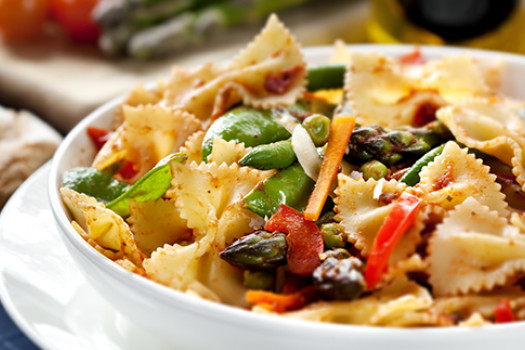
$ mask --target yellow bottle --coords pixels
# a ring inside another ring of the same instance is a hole
[[[367,26],[368,37],[372,42],[383,43],[414,43],[432,45],[455,45],[513,52],[525,53],[525,13],[521,7],[518,0],[371,0],[371,16]]]

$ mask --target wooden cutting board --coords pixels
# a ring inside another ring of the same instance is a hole
[[[239,28],[222,34],[214,41],[163,59],[145,62],[126,59],[114,59],[106,57],[93,47],[74,46],[51,25],[41,38],[35,42],[10,46],[0,43],[0,103],[10,107],[28,109],[48,122],[60,131],[66,133],[81,119],[98,106],[112,98],[130,90],[139,82],[146,83],[168,75],[173,64],[188,66],[210,61],[228,60],[251,39],[261,29],[262,22],[260,26]],[[368,2],[362,1],[339,1],[317,2],[281,15],[281,19],[292,31],[303,46],[326,45],[333,43],[336,38],[341,38],[347,42],[365,42],[365,27],[368,11]]]

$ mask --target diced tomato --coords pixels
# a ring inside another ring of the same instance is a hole
[[[105,129],[94,127],[88,127],[86,131],[88,135],[94,143],[97,150],[100,150],[107,141],[111,135],[111,132]]]
[[[319,255],[323,252],[324,247],[321,234],[317,226],[311,221],[306,220],[301,212],[282,204],[272,217],[268,221],[265,226],[266,230],[272,232],[279,231],[287,234],[286,240],[288,245],[287,258],[289,268],[291,272],[301,275],[311,275],[314,270],[320,265],[320,259]]]
[[[511,308],[509,300],[505,298],[502,298],[496,307],[494,311],[494,314],[496,318],[497,323],[505,323],[515,321],[515,316]]]
[[[118,172],[118,173],[124,180],[128,180],[133,178],[138,172],[138,169],[135,169],[135,166],[133,162],[129,161],[124,161],[123,165],[121,167]]]
[[[412,51],[410,52],[399,57],[398,56],[398,61],[403,64],[422,64],[426,63],[426,61],[418,47],[417,47]]]
[[[436,112],[440,107],[430,102],[424,102],[418,106],[415,112],[414,116],[413,125],[416,126],[423,126],[431,122],[436,120]]]
[[[389,214],[383,223],[374,241],[371,253],[368,258],[365,273],[365,280],[369,289],[373,289],[380,280],[382,275],[387,268],[390,257],[395,247],[403,235],[413,223],[417,215],[421,203],[421,199],[408,193],[404,192],[397,200]]]

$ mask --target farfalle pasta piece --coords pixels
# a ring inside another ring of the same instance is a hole
[[[337,214],[335,219],[343,225],[348,241],[354,244],[356,248],[360,250],[362,255],[366,257],[369,255],[376,235],[393,205],[392,201],[399,197],[406,187],[406,185],[393,180],[380,184],[380,182],[372,179],[365,181],[361,179],[355,180],[341,173],[338,177],[338,186],[335,191],[336,197],[334,201],[336,205],[335,210]],[[415,248],[414,235],[405,235],[396,247],[405,251],[409,247]],[[381,186],[381,190],[378,194],[377,198],[374,198],[374,191],[377,186]],[[399,254],[394,250],[393,256],[402,256],[406,254]]]
[[[84,194],[77,193],[73,190],[66,188],[61,188],[60,192],[65,203],[73,216],[74,220],[79,223],[83,230],[88,233],[90,238],[105,249],[109,249],[116,252],[120,252],[132,262],[136,265],[140,267],[144,258],[143,254],[137,247],[133,238],[133,235],[129,227],[121,217],[112,211],[105,208],[104,204],[98,202],[93,198]]]
[[[212,220],[206,220],[210,223],[207,228],[206,233],[198,237],[193,243],[186,245],[175,244],[171,246],[167,244],[153,252],[150,258],[144,260],[143,266],[149,278],[157,282],[178,290],[185,291],[190,283],[199,279],[199,272],[206,267],[205,260],[201,258],[209,252],[217,231],[217,222]]]
[[[281,316],[312,321],[367,325],[376,325],[387,326],[391,322],[395,322],[397,318],[410,311],[424,311],[429,308],[432,302],[432,298],[426,289],[409,280],[405,277],[401,277],[388,286],[365,297],[351,301],[318,302],[310,305],[298,311],[294,311],[281,314]],[[413,319],[419,321],[421,318],[414,317]],[[416,323],[411,325],[421,325]]]
[[[470,196],[452,211],[437,228],[429,242],[428,251],[428,266],[429,281],[432,286],[434,295],[455,295],[484,290],[490,290],[497,286],[505,285],[510,277],[525,270],[525,235],[520,234],[518,230],[497,212],[491,210]]]
[[[219,252],[224,249],[226,242],[230,243],[235,239],[262,226],[263,222],[261,218],[242,207],[241,202],[235,202],[225,208],[220,218],[216,221],[214,210],[209,213],[210,217],[206,221],[208,225],[206,233],[196,237],[195,241],[185,246],[177,244],[165,246],[156,250],[144,263],[144,267],[149,277],[161,283],[183,291],[195,287],[195,282],[198,282],[200,293],[208,294],[212,293],[214,297],[222,302],[238,306],[245,306],[244,295],[246,290],[242,283],[242,271],[230,265],[219,257]]]
[[[431,204],[440,206],[446,209],[452,209],[458,204],[462,203],[466,198],[471,197],[476,198],[481,204],[489,206],[493,210],[495,210],[503,216],[509,216],[508,205],[505,201],[505,195],[500,192],[501,186],[495,182],[496,176],[489,172],[490,168],[482,164],[482,160],[477,158],[473,155],[468,153],[468,149],[462,149],[454,142],[450,141],[445,146],[442,154],[437,157],[428,166],[424,167],[420,173],[420,182],[416,190],[418,194],[423,200],[425,204]]]
[[[179,150],[179,151],[187,156],[187,162],[189,163],[193,162],[200,163],[202,160],[202,145],[205,134],[205,131],[198,131],[188,137],[188,138],[184,144]]]
[[[246,288],[243,284],[243,271],[234,267],[219,257],[219,250],[214,246],[209,253],[202,258],[201,265],[206,273],[201,273],[198,280],[201,284],[205,286],[211,291],[224,303],[240,307],[246,307],[247,303],[245,299]]]
[[[511,167],[518,183],[525,189],[525,138],[522,131],[523,123],[517,113],[521,104],[508,100],[489,99],[485,105],[478,100],[460,106],[448,107],[438,111],[437,118],[444,122],[459,142],[493,156]]]
[[[211,163],[188,163],[183,164],[171,162],[173,176],[172,187],[166,195],[175,198],[175,202],[181,213],[181,217],[187,220],[188,227],[196,230],[200,233],[206,232],[210,220],[218,220],[228,206],[241,199],[261,181],[272,173],[244,167],[240,167],[236,164],[231,165]]]
[[[214,243],[217,248],[222,251],[227,245],[231,245],[233,241],[244,235],[252,232],[263,227],[265,222],[263,218],[244,207],[244,203],[242,201],[238,201],[231,204],[225,209],[219,221],[218,231]]]
[[[429,61],[425,66],[420,82],[421,89],[426,90],[436,90],[447,102],[454,103],[465,98],[480,96],[485,96],[491,94],[492,90],[487,82],[488,78],[478,64],[470,54],[465,53],[460,55],[448,56],[438,60]],[[491,75],[491,81],[494,81]]]
[[[384,127],[391,128],[412,124],[418,105],[428,103],[438,106],[445,105],[445,101],[435,92],[426,91],[415,93],[419,85],[417,79],[410,76],[404,76],[401,71],[401,65],[393,60],[374,53],[352,52],[350,56],[350,66],[345,77],[345,91],[356,116],[356,121],[363,125],[380,125]]]
[[[487,96],[493,91],[486,82],[487,78],[476,62],[468,54],[448,57],[439,60],[431,61],[424,65],[406,65],[375,53],[351,52],[350,57],[350,67],[345,77],[345,90],[357,117],[357,122],[366,125],[378,124],[384,127],[393,128],[413,124],[416,115],[422,106],[431,106],[435,109],[468,97]]]
[[[179,149],[190,135],[201,128],[200,122],[189,113],[158,106],[146,105],[148,106],[135,107],[125,106],[123,110],[124,122],[110,138],[95,157],[92,166],[101,171],[119,161],[131,162],[136,173],[129,181],[133,183],[153,167],[158,161]]]
[[[173,198],[169,200],[160,198],[159,200],[142,202],[131,201],[129,205],[130,215],[127,219],[134,237],[136,244],[143,253],[149,257],[154,250],[167,244],[171,245],[185,241],[191,242],[193,237],[193,231],[187,227],[186,221],[181,218],[179,210],[175,206]]]
[[[494,319],[494,311],[501,299],[508,299],[512,310],[525,307],[525,297],[520,287],[508,287],[492,291],[466,295],[434,298],[432,309],[440,313],[448,315],[460,315],[465,319],[470,318],[473,314],[477,313],[486,319]]]
[[[221,114],[233,105],[239,102],[258,108],[268,108],[280,105],[292,105],[305,90],[306,82],[306,76],[305,63],[298,43],[276,16],[272,14],[261,32],[248,47],[237,55],[228,66],[210,63],[196,69],[174,68],[171,79],[168,83],[164,99],[165,104],[192,113],[203,121]]]
[[[228,165],[238,162],[249,150],[249,148],[245,148],[244,143],[237,143],[235,140],[227,141],[219,137],[218,137],[213,140],[213,144],[211,153],[208,159],[209,164],[213,162],[219,164],[224,163]]]

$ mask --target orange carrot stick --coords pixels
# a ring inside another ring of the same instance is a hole
[[[352,116],[345,116],[339,115],[334,117],[332,123],[326,151],[323,160],[318,178],[314,190],[309,198],[304,214],[306,220],[316,221],[319,217],[328,196],[331,188],[337,176],[338,170],[351,135],[355,125],[355,118]]]

